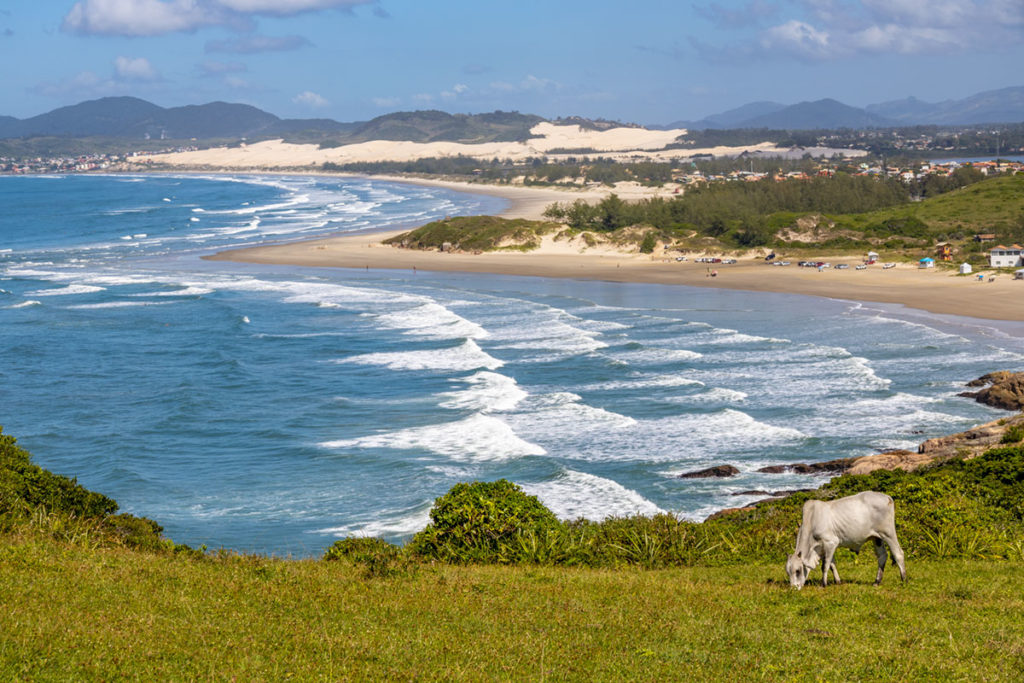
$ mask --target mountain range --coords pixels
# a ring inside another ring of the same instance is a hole
[[[0,115],[0,139],[49,137],[72,138],[101,137],[123,139],[264,139],[278,137],[297,142],[313,142],[331,146],[371,140],[452,141],[473,143],[529,139],[531,127],[546,119],[538,116],[502,111],[483,114],[451,114],[440,111],[396,112],[367,121],[343,123],[328,119],[283,119],[250,105],[222,102],[165,108],[135,97],[108,97],[59,108],[25,120]],[[856,129],[919,125],[961,125],[1024,122],[1024,87],[1013,87],[979,93],[966,99],[929,103],[912,97],[858,108],[830,99],[787,105],[774,102],[755,102],[696,121],[679,121],[657,128],[806,130],[813,129]],[[557,120],[602,129],[613,123],[575,118]]]
[[[668,128],[713,129],[763,128],[789,130],[833,129],[844,128],[858,129],[921,125],[968,125],[1024,122],[1024,87],[1009,87],[1001,89],[983,92],[960,100],[948,100],[938,103],[928,103],[913,97],[855,108],[832,99],[826,99],[789,105],[766,101],[754,102],[695,121],[677,121],[662,127]]]

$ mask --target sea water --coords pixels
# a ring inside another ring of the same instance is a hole
[[[0,424],[44,466],[116,499],[124,511],[157,519],[176,542],[278,554],[317,555],[338,536],[373,535],[400,542],[426,525],[431,502],[457,482],[508,478],[566,519],[669,512],[691,520],[762,497],[740,492],[818,486],[821,477],[756,473],[764,465],[828,460],[902,448],[994,418],[1002,413],[957,396],[964,382],[991,370],[1019,367],[1024,359],[1021,326],[922,313],[890,306],[798,296],[685,287],[486,275],[262,266],[205,261],[200,256],[223,248],[342,232],[418,224],[449,215],[499,212],[504,200],[409,185],[356,179],[252,176],[139,175],[133,176],[0,177]],[[742,471],[731,479],[679,479],[681,472],[730,463]]]

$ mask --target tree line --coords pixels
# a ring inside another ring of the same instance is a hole
[[[896,179],[838,174],[834,177],[777,181],[766,179],[753,182],[735,182],[698,185],[687,189],[686,193],[669,199],[652,198],[629,204],[614,194],[593,205],[582,200],[546,207],[545,217],[563,222],[576,230],[609,231],[633,225],[649,225],[670,234],[685,235],[695,232],[743,247],[769,245],[778,230],[791,224],[799,214],[812,213],[842,214],[861,213],[902,204],[911,201],[910,189]]]

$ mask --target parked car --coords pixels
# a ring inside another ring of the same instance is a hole
[[[866,264],[856,265],[856,270],[863,270],[867,269],[867,265]]]
[[[848,269],[850,265],[846,264],[838,264],[834,267],[836,267],[836,269]]]
[[[733,264],[737,263],[737,260],[733,258],[726,258],[728,259],[723,259],[721,262],[724,264]]]

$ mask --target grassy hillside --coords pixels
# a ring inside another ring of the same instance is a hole
[[[903,586],[890,575],[881,587],[870,586],[874,563],[868,552],[856,565],[845,564],[847,583],[838,587],[789,590],[780,566],[675,569],[659,571],[428,565],[409,575],[373,579],[344,564],[228,556],[202,560],[91,547],[27,534],[4,538],[0,550],[0,631],[0,678],[7,680],[515,680],[644,681],[659,680],[1016,680],[1024,664],[1024,600],[1019,589],[1024,581],[1024,564],[959,561],[910,563],[910,581]]]
[[[836,217],[837,222],[853,228],[865,229],[870,226],[916,219],[926,225],[928,234],[936,237],[958,232],[964,233],[985,232],[1003,233],[1008,236],[1024,232],[1024,174],[993,178],[918,202],[866,213]]]
[[[0,680],[237,680],[749,680],[1017,680],[1024,665],[1024,599],[1019,588],[1024,578],[1024,447],[1008,437],[1010,444],[971,461],[950,461],[917,473],[879,472],[863,477],[842,476],[825,487],[698,524],[682,523],[667,516],[564,524],[510,483],[459,485],[434,505],[431,525],[403,550],[363,539],[338,542],[327,554],[333,561],[275,559],[227,552],[203,553],[155,539],[155,523],[141,544],[126,531],[114,501],[37,467],[9,435],[0,439]],[[887,491],[896,499],[898,531],[908,556],[909,582],[902,584],[891,567],[881,587],[873,587],[874,553],[836,555],[844,584],[789,590],[781,559],[793,545],[800,503],[809,496],[828,498],[867,488]]]

